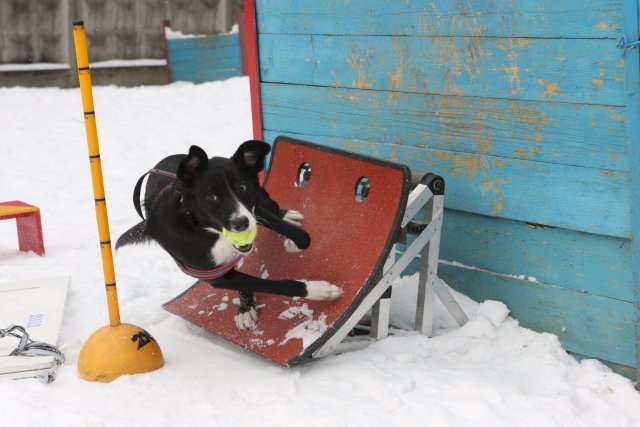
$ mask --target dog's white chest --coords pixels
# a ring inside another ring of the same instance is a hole
[[[211,250],[211,255],[215,264],[218,265],[224,264],[232,260],[237,254],[236,250],[230,242],[226,239],[220,236],[214,245]]]

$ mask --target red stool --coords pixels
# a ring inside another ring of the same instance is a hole
[[[16,219],[17,230],[19,243],[19,251],[32,251],[41,256],[45,253],[41,223],[40,211],[38,207],[30,205],[20,201],[10,201],[8,202],[0,202],[0,220],[11,219]]]

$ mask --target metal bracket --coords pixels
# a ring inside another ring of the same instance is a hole
[[[632,41],[634,42],[629,42],[626,36],[627,35],[622,35],[618,40],[617,47],[621,49],[623,49],[623,56],[626,55],[627,51],[630,50],[637,48],[640,44],[640,40]]]
[[[412,244],[407,246],[400,257],[396,256],[395,244],[382,270],[382,277],[357,308],[327,342],[313,353],[313,357],[321,357],[333,353],[340,353],[361,348],[376,340],[386,337],[389,331],[391,288],[393,283],[416,257],[420,256],[420,263],[415,329],[428,336],[432,335],[433,302],[437,296],[460,326],[469,319],[437,275],[441,229],[444,209],[444,195],[435,193],[424,183],[416,183],[408,198],[405,215],[400,224],[406,231],[417,235]],[[369,311],[371,311],[371,324],[369,336],[348,337],[349,334]],[[423,209],[426,211],[424,222],[416,218]]]

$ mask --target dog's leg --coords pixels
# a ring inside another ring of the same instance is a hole
[[[342,289],[328,282],[324,281],[288,280],[269,280],[251,276],[235,270],[234,269],[221,278],[209,281],[210,284],[215,287],[236,290],[248,293],[260,292],[280,295],[292,297],[303,297],[312,300],[334,300],[338,298],[342,295]]]
[[[256,218],[258,219],[259,223],[276,232],[292,240],[299,249],[307,249],[310,244],[310,237],[307,232],[302,229],[297,223],[302,219],[298,217],[298,221],[294,221],[288,217],[286,221],[279,213],[275,213],[270,210],[258,206],[255,210]]]
[[[282,219],[286,222],[290,224],[302,228],[302,222],[304,219],[304,215],[298,211],[294,210],[285,210]],[[287,252],[292,253],[300,252],[302,249],[299,248],[294,241],[287,237],[284,242],[284,247]]]
[[[252,292],[259,292],[275,294],[293,297],[304,297],[311,300],[334,300],[342,295],[342,289],[325,281],[270,280],[253,277],[237,271],[233,270],[221,278],[209,281],[210,285],[219,288],[238,290],[240,294],[240,306],[235,319],[236,326],[241,330],[255,329],[258,317]]]
[[[240,291],[239,293],[240,305],[238,309],[238,312],[235,317],[236,326],[241,330],[250,330],[255,328],[258,317],[255,300],[253,294],[254,293]]]

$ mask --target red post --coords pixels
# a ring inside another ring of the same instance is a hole
[[[245,68],[250,80],[250,87],[253,133],[254,139],[263,140],[263,133],[261,109],[260,88],[259,61],[258,44],[256,28],[256,22],[255,5],[254,0],[244,0],[244,33],[243,40],[246,63]]]

